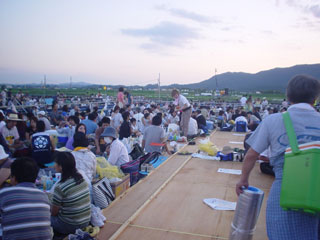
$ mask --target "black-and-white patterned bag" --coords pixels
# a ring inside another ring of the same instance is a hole
[[[100,180],[92,185],[92,194],[94,205],[102,209],[107,207],[115,198],[110,183],[110,181],[106,178],[105,177]]]

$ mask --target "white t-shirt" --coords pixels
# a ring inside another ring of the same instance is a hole
[[[247,98],[243,96],[243,98],[242,96],[240,100],[241,106],[244,106],[246,104],[247,100]]]
[[[142,119],[144,116],[141,112],[134,115],[135,120],[136,118],[136,123],[138,127],[139,131],[141,131],[142,133],[143,127]]]
[[[72,153],[75,159],[76,165],[77,170],[81,170],[91,182],[94,177],[95,177],[96,173],[96,156],[88,149],[81,149],[77,151],[73,151]]]
[[[171,114],[168,116],[168,121],[169,119],[170,123],[173,123],[179,125],[179,117],[177,114],[174,118]]]
[[[6,141],[9,146],[13,145],[15,140],[19,139],[20,138],[19,135],[18,131],[15,125],[13,128],[9,129],[5,126],[3,128],[2,126],[1,132],[3,136],[3,137]]]
[[[263,106],[261,107],[266,107],[268,105],[268,101],[267,100],[263,100],[261,104]]]
[[[110,154],[108,158],[109,163],[113,165],[119,166],[130,161],[127,149],[123,143],[117,139],[113,141],[110,147]]]
[[[190,118],[188,131],[188,135],[196,135],[198,132],[198,128],[197,121],[195,119],[191,118]]]
[[[179,94],[178,100],[178,104],[180,108],[184,108],[183,107],[186,103],[188,108],[190,106],[190,104],[186,97],[182,96],[184,95]]]
[[[235,121],[236,122],[242,121],[247,123],[248,124],[247,118],[243,116],[240,116],[236,118]]]
[[[123,121],[123,119],[120,113],[116,113],[113,117],[112,119],[113,121],[113,127],[116,129],[121,126],[121,125]]]

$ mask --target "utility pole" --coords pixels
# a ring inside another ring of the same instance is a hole
[[[72,87],[72,76],[70,76],[70,90]]]
[[[215,67],[215,74],[216,86],[216,90],[218,90],[218,86],[217,73],[217,69]]]
[[[160,93],[161,95],[160,88],[160,74],[159,72],[158,82],[158,86],[159,100],[159,105],[161,101],[161,98]]]
[[[44,99],[46,96],[46,75],[44,75]]]

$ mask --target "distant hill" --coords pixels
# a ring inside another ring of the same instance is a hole
[[[261,71],[257,73],[253,74],[241,72],[227,72],[216,76],[218,81],[218,88],[221,89],[227,88],[238,91],[268,91],[272,90],[284,92],[288,82],[292,77],[298,74],[305,74],[310,75],[320,80],[320,64],[306,64],[304,65],[298,65],[286,68],[276,68],[269,70]],[[189,84],[173,84],[165,86],[161,86],[161,88],[178,88],[201,89],[211,90],[216,89],[216,80],[214,75],[211,78],[197,83]],[[0,85],[5,84],[9,85],[13,84],[22,78],[31,79],[36,79],[35,75],[31,74],[27,74],[23,72],[14,74],[11,72],[0,69]],[[81,82],[72,82],[72,88],[100,88],[105,85],[89,83],[83,81]],[[145,86],[123,86],[129,89],[139,88],[152,89],[158,89],[158,84],[150,84]],[[65,88],[70,88],[70,83],[60,83],[53,84],[51,83],[46,86],[55,86]],[[41,87],[41,84],[21,84],[22,86]],[[50,79],[61,78],[59,75],[50,77]],[[117,89],[122,85],[113,85],[112,88]],[[10,82],[4,79],[11,79],[13,78],[17,80]],[[37,76],[38,82],[42,79]]]
[[[271,90],[284,91],[286,87],[289,80],[294,76],[300,74],[304,74],[312,76],[320,80],[320,64],[312,64],[310,65],[297,65],[292,67],[284,68],[277,68],[269,70],[263,71],[253,74],[246,73],[242,72],[229,72],[217,75],[218,85],[218,89],[228,88],[233,90],[242,91],[262,91]],[[216,89],[216,81],[214,75],[210,79],[197,83],[192,84],[180,85],[175,84],[168,86],[171,87],[181,88],[202,89]]]

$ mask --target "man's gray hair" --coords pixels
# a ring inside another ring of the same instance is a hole
[[[297,75],[290,80],[288,84],[286,93],[288,100],[292,103],[306,103],[313,104],[315,100],[319,97],[320,93],[320,82],[316,79],[310,76],[304,75]]]

